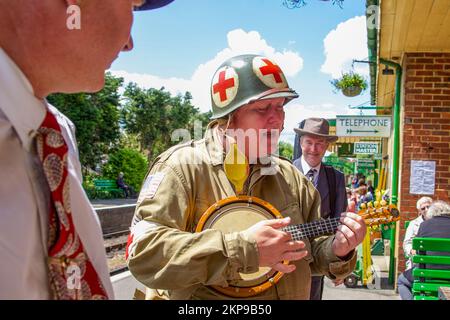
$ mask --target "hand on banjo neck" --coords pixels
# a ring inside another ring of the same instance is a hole
[[[290,224],[291,220],[288,216],[288,218],[268,220],[261,221],[244,231],[255,240],[258,248],[260,267],[270,267],[278,272],[289,273],[295,271],[295,265],[291,265],[283,264],[283,260],[295,261],[303,258],[309,253],[305,250],[301,250],[305,248],[305,243],[299,240],[297,241],[292,240],[291,234],[287,231],[283,231],[282,228],[286,227]]]
[[[289,273],[295,271],[295,265],[289,264],[283,264],[283,261],[293,261],[300,260],[307,256],[308,252],[304,250],[305,244],[301,239],[320,235],[336,231],[334,240],[332,244],[332,249],[335,255],[340,258],[344,258],[358,246],[364,239],[366,232],[366,225],[364,219],[359,215],[350,212],[343,213],[339,219],[333,219],[319,220],[309,224],[290,226],[290,218],[267,220],[261,221],[244,231],[255,240],[258,248],[260,263],[260,267],[270,267],[278,272]]]

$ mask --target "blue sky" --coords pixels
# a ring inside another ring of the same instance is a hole
[[[370,99],[368,92],[355,98],[344,97],[341,93],[335,94],[329,81],[351,67],[352,59],[367,59],[365,12],[365,0],[345,0],[343,9],[328,2],[309,0],[307,6],[295,9],[289,9],[282,5],[283,0],[175,0],[171,5],[158,10],[136,13],[132,34],[134,39],[135,47],[132,52],[122,53],[111,68],[112,73],[124,77],[126,81],[133,81],[144,87],[164,87],[174,94],[189,90],[193,95],[193,103],[203,111],[210,110],[209,84],[215,70],[227,57],[244,53],[255,53],[269,56],[279,64],[285,73],[290,86],[300,94],[300,98],[293,101],[286,106],[286,121],[282,140],[293,142],[293,127],[304,118],[314,116],[333,118],[337,114],[352,114],[358,112],[347,107],[367,103]],[[368,69],[366,64],[355,64],[356,71],[362,72],[368,79]]]

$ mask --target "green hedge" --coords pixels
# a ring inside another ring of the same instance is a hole
[[[95,174],[85,174],[83,177],[83,187],[89,199],[109,199],[120,198],[124,197],[123,192],[120,195],[116,192],[112,193],[108,191],[96,189],[94,184],[94,180],[101,179],[107,179]]]
[[[125,183],[133,188],[135,192],[139,192],[140,189],[148,169],[148,159],[137,150],[126,148],[122,148],[110,154],[108,162],[103,166],[102,171],[103,173],[102,178],[116,180],[120,172],[124,172],[124,179]]]

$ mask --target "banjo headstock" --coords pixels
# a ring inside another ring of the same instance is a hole
[[[386,224],[400,220],[400,213],[398,209],[395,205],[391,204],[389,205],[373,207],[368,207],[360,210],[357,214],[361,216],[365,221],[366,225],[371,226],[376,226],[382,224]]]

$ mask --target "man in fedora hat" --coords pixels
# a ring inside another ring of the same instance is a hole
[[[129,51],[134,47],[130,33],[133,17],[133,9],[145,10],[159,8],[173,0],[0,0],[0,205],[0,254],[2,261],[0,265],[0,299],[63,300],[114,299],[99,220],[82,187],[82,177],[73,123],[45,100],[52,93],[96,92],[104,86],[104,74],[121,51]],[[79,20],[79,24],[71,25],[72,19]]]
[[[329,166],[325,166],[322,161],[329,144],[338,140],[338,137],[329,134],[329,124],[327,120],[322,118],[308,118],[301,122],[300,127],[293,130],[300,136],[301,157],[295,160],[294,164],[314,185],[319,192],[321,199],[321,218],[328,218],[339,217],[341,213],[347,211],[347,201],[345,183],[345,178],[343,173]],[[310,300],[321,300],[323,288],[323,276],[312,276]]]

